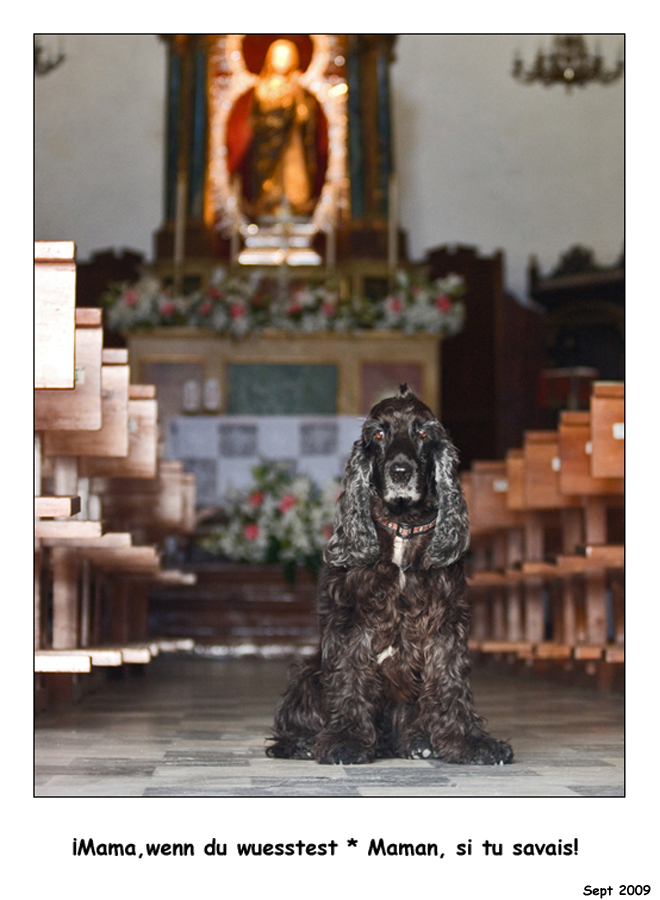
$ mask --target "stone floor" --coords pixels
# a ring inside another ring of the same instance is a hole
[[[285,681],[287,664],[283,661],[251,658],[227,660],[161,655],[143,670],[142,676],[109,681],[74,707],[38,714],[35,726],[35,796],[409,796],[539,796],[622,796],[624,792],[622,694],[570,687],[551,682],[521,678],[494,666],[474,670],[473,685],[477,706],[493,734],[510,739],[516,752],[513,765],[492,767],[453,766],[436,761],[380,760],[368,766],[320,766],[314,762],[268,759],[263,752],[274,708]]]

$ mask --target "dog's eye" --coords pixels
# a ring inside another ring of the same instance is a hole
[[[422,440],[426,440],[428,437],[428,433],[423,429],[419,429],[418,432],[418,437]]]
[[[384,439],[385,437],[385,433],[383,429],[379,428],[374,433],[374,439],[380,441]]]

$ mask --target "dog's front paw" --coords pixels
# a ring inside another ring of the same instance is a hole
[[[514,755],[512,748],[508,742],[491,737],[487,735],[471,736],[466,745],[464,755],[460,762],[479,765],[499,765],[511,763]]]
[[[346,765],[372,763],[374,756],[373,750],[355,738],[349,737],[342,737],[335,735],[329,735],[318,738],[314,749],[314,756],[320,764],[341,764]]]
[[[414,759],[430,759],[434,754],[428,738],[424,735],[420,735],[412,741],[403,754],[405,758]]]
[[[276,739],[272,739],[272,743],[266,748],[266,753],[269,757],[281,759],[312,759],[314,758],[310,742],[299,740],[283,738]]]

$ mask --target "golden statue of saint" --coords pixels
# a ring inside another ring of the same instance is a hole
[[[277,39],[269,47],[255,88],[249,119],[252,136],[250,156],[248,195],[252,214],[256,216],[308,215],[315,203],[317,102],[300,84],[299,54],[296,45],[291,40]]]

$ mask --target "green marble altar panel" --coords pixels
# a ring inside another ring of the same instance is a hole
[[[316,415],[337,413],[337,365],[295,364],[230,364],[227,368],[227,379],[228,413],[235,415]]]

